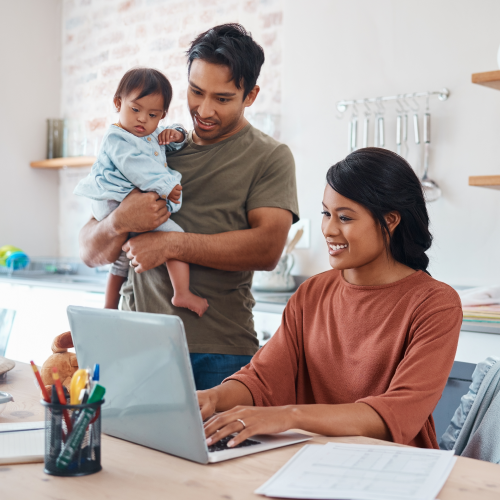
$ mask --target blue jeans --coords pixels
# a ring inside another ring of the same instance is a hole
[[[232,375],[250,362],[253,356],[239,355],[207,354],[205,353],[191,353],[190,356],[194,377],[196,388],[198,390],[204,390],[209,389],[218,385],[226,378]]]

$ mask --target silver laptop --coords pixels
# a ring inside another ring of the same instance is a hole
[[[102,412],[102,430],[106,434],[203,464],[217,462],[305,441],[311,438],[306,435],[292,432],[270,435],[257,435],[236,448],[228,448],[223,444],[207,447],[195,387],[183,323],[179,317],[174,316],[69,306],[67,311],[79,366],[85,368],[100,364],[100,383],[107,389]]]

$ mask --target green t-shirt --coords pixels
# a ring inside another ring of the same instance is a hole
[[[203,146],[195,144],[190,133],[187,145],[183,150],[168,155],[168,165],[182,174],[183,202],[179,212],[171,216],[187,233],[214,234],[250,228],[247,218],[247,212],[260,207],[276,207],[292,211],[294,222],[298,221],[298,208],[294,160],[289,148],[251,126],[247,126],[238,133],[219,143]],[[254,327],[252,309],[255,303],[251,291],[253,271],[223,271],[190,264],[190,288],[192,292],[208,300],[209,308],[202,318],[187,309],[174,307],[171,303],[173,291],[167,270],[164,265],[140,274],[130,271],[128,280],[122,288],[122,308],[127,310],[178,315],[184,323],[190,351],[196,353],[211,353],[241,355],[252,355],[259,349]]]

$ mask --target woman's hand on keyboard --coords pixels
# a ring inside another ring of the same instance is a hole
[[[232,440],[228,442],[228,447],[233,447],[237,445],[256,434],[269,434],[283,432],[295,427],[294,423],[292,406],[265,407],[258,407],[238,406],[232,409],[214,416],[205,424],[205,434],[207,437],[207,445],[212,445],[229,435],[238,433]]]
[[[203,391],[197,391],[198,400],[201,413],[203,422],[215,414],[216,409],[217,399],[215,391],[211,390],[207,390]]]

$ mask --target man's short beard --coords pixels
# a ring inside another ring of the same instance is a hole
[[[201,139],[208,140],[214,140],[231,132],[237,125],[240,119],[241,115],[236,116],[234,120],[231,121],[231,123],[222,128],[216,129],[212,132],[206,131],[202,129],[197,129],[195,120],[196,112],[192,113],[191,111],[191,115],[193,122],[193,126],[197,134]],[[221,126],[220,121],[218,124],[220,128]],[[215,135],[211,135],[214,133],[215,131]]]

